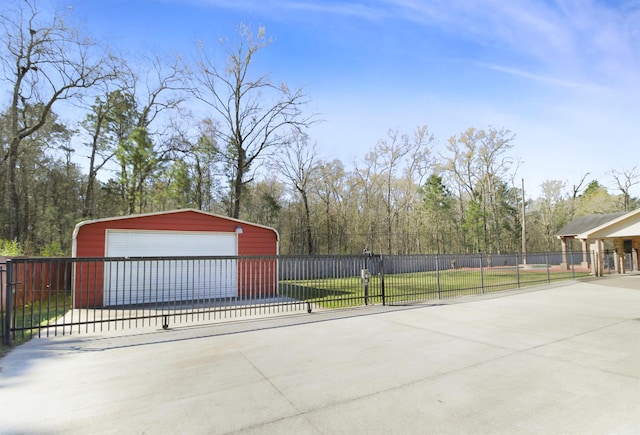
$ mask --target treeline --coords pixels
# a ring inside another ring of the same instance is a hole
[[[240,25],[236,39],[226,40],[213,52],[203,43],[191,61],[158,55],[143,59],[126,59],[80,33],[64,14],[39,12],[37,1],[14,1],[1,15],[0,186],[0,238],[32,255],[69,255],[73,228],[81,220],[183,208],[195,208],[275,227],[281,234],[281,253],[356,253],[366,248],[381,253],[513,252],[521,249],[523,194],[517,167],[513,133],[505,129],[467,129],[441,145],[423,125],[410,132],[390,131],[359,161],[347,163],[324,158],[306,129],[319,119],[307,110],[308,97],[302,90],[274,84],[268,74],[253,70],[252,59],[271,44],[264,31]],[[587,173],[568,188],[565,181],[551,180],[543,183],[541,197],[525,204],[528,251],[557,250],[556,231],[574,217],[583,214],[633,209],[640,204],[629,189],[640,181],[637,167],[609,172],[616,192],[610,193],[597,181],[589,181]]]
[[[522,251],[523,179],[516,179],[513,134],[506,130],[472,128],[448,140],[441,148],[423,126],[411,135],[390,130],[387,137],[380,140],[362,160],[354,162],[352,169],[346,169],[341,161],[318,159],[315,146],[298,141],[286,150],[284,158],[280,158],[270,178],[253,183],[245,217],[277,228],[281,235],[281,250],[285,253],[358,253],[365,247],[376,252],[395,254],[428,253],[501,253]],[[640,181],[640,173],[634,168],[620,172],[614,170],[609,173],[622,193],[612,194],[596,180],[589,181],[588,173],[569,187],[565,181],[547,180],[540,187],[542,194],[536,199],[527,198],[525,204],[526,248],[528,252],[558,251],[561,244],[554,234],[575,217],[597,213],[609,213],[638,208],[640,200],[629,195],[629,188]]]

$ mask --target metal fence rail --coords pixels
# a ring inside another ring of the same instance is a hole
[[[138,327],[168,327],[172,325],[265,314],[307,311],[373,304],[392,305],[478,294],[578,277],[589,273],[578,268],[580,256],[569,255],[570,267],[559,268],[559,254],[528,254],[526,266],[520,255],[418,255],[386,256],[366,254],[346,256],[185,257],[105,258],[17,258],[0,264],[0,281],[3,343],[39,336],[59,335]]]
[[[2,344],[9,344],[10,334],[9,327],[11,323],[10,320],[10,314],[8,317],[6,314],[6,297],[7,293],[6,288],[6,275],[7,271],[6,262],[2,261],[0,264],[0,334],[2,337]]]

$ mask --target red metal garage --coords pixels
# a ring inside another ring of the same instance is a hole
[[[255,256],[274,256],[278,254],[279,235],[275,229],[239,220],[191,209],[100,219],[82,222],[76,225],[73,236],[72,256],[79,259],[74,274],[74,307],[88,307],[165,302],[188,299],[201,300],[210,298],[263,297],[277,295],[277,263],[275,259],[237,258]],[[106,257],[104,261],[81,260]],[[194,261],[183,260],[190,256]],[[221,258],[212,261],[211,257]]]

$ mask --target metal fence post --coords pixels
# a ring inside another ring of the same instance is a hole
[[[440,277],[439,258],[439,254],[436,254],[436,269],[437,285],[437,289],[438,299],[441,299],[441,290]]]
[[[5,294],[3,281],[3,277],[5,272],[4,267],[4,263],[0,263],[0,343],[4,344],[5,336],[4,306],[5,302]]]
[[[575,280],[575,267],[573,255],[573,252],[570,253],[571,263],[572,275],[572,279]]]
[[[384,306],[386,305],[385,292],[384,270],[384,265],[383,254],[380,254],[380,266],[381,286],[381,291],[382,305]]]
[[[13,304],[12,299],[13,287],[12,283],[13,279],[12,274],[11,260],[9,259],[6,264],[6,271],[5,300],[6,306],[4,322],[4,331],[3,344],[7,345],[7,346],[11,344],[11,337],[12,315],[12,306]]]
[[[364,273],[362,276],[362,278],[364,286],[364,304],[368,306],[368,296],[369,284],[368,279],[365,278]],[[365,248],[363,252],[364,260],[364,268],[363,272],[368,270],[368,257],[371,253]]]
[[[519,254],[517,252],[516,255],[516,260],[515,265],[516,269],[517,281],[517,287],[519,288],[521,287],[520,276],[519,258]]]
[[[483,272],[482,255],[481,251],[479,251],[480,269],[481,290],[482,294],[486,293],[485,292],[484,285]]]

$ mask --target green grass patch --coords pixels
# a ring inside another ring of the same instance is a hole
[[[12,327],[21,329],[12,334],[12,345],[19,345],[29,340],[32,336],[37,335],[41,327],[46,327],[52,323],[61,316],[71,309],[72,299],[71,291],[53,295],[46,299],[38,300],[26,305],[22,306],[16,308],[12,316]],[[5,345],[1,345],[0,356],[7,350]],[[6,313],[2,313],[0,317],[4,325]]]
[[[531,271],[518,271],[514,268],[482,269],[460,269],[437,272],[425,272],[398,274],[385,274],[384,279],[385,301],[393,303],[454,297],[486,293],[535,285],[587,276],[588,272],[574,273],[570,272],[551,272],[547,275],[546,269]],[[363,305],[365,293],[360,277],[285,281],[281,281],[279,289],[281,295],[316,304],[325,308],[332,308]],[[380,276],[372,276],[368,287],[368,303],[382,303],[382,281]]]

